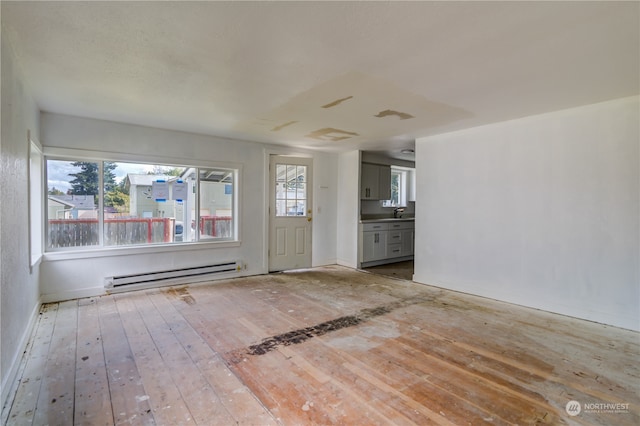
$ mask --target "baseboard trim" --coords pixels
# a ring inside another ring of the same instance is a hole
[[[31,313],[29,322],[23,333],[22,337],[15,353],[9,369],[7,375],[3,378],[1,387],[2,391],[0,396],[2,403],[2,411],[0,417],[0,424],[6,424],[8,414],[18,387],[17,379],[20,368],[26,356],[27,346],[34,331],[42,304],[42,301],[38,301]]]
[[[41,303],[45,304],[65,301],[89,297],[95,297],[105,295],[107,294],[104,287],[94,287],[75,290],[65,291],[57,293],[45,294],[41,296]]]
[[[603,312],[596,309],[583,306],[575,306],[553,302],[546,300],[536,300],[524,301],[513,294],[498,293],[494,291],[480,291],[476,288],[471,288],[459,285],[455,285],[420,275],[416,276],[414,273],[414,282],[432,287],[439,288],[463,294],[492,300],[526,308],[542,311],[547,313],[595,323],[636,332],[640,332],[640,327],[636,318],[631,318],[619,315],[615,315],[609,312]]]

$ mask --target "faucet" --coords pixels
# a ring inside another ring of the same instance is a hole
[[[401,218],[404,211],[404,208],[395,208],[393,212],[394,212],[394,218]]]

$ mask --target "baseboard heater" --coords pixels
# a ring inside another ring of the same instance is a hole
[[[143,273],[108,277],[105,278],[105,287],[108,291],[112,292],[120,290],[125,291],[131,290],[137,288],[150,287],[160,285],[168,285],[190,283],[208,280],[214,278],[221,278],[231,276],[242,269],[242,262],[237,261],[194,267]]]

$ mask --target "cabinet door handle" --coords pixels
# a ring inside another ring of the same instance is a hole
[[[379,242],[379,235],[380,234],[376,233],[374,235],[374,242],[377,243]]]

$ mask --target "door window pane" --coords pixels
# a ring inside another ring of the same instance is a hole
[[[306,207],[307,191],[306,180],[307,166],[276,164],[275,193],[276,216],[280,217],[293,216],[306,216]]]

